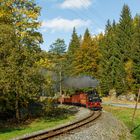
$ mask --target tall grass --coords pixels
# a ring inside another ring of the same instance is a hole
[[[107,105],[102,106],[105,108],[103,109],[109,112],[110,112],[120,120],[124,122],[124,123],[128,128],[130,131],[134,129],[135,128],[137,128],[133,131],[132,136],[133,134],[133,140],[140,140],[140,110],[137,110],[136,113],[135,118],[133,124],[132,121],[132,117],[134,109],[125,108],[121,107],[115,107]]]

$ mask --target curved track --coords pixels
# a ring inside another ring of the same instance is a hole
[[[95,120],[99,117],[100,117],[101,113],[101,111],[98,111],[94,112],[96,111],[91,111],[90,115],[85,118],[70,124],[59,128],[54,129],[47,131],[37,134],[30,136],[25,137],[20,139],[21,140],[45,140],[50,138],[55,137],[62,134],[66,133],[77,128],[81,128],[80,127],[89,123]]]

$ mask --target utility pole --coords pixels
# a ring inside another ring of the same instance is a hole
[[[62,77],[62,72],[60,70],[59,75],[60,80],[59,78],[60,82],[60,96],[62,96],[62,81],[61,83]]]
[[[62,72],[60,67],[59,77],[60,83],[59,91],[60,89],[59,93],[60,91],[61,101],[61,105],[62,103]]]

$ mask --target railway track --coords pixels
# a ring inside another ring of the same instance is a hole
[[[54,129],[47,131],[37,134],[25,137],[20,139],[21,140],[44,140],[52,138],[62,134],[64,134],[70,131],[81,127],[82,126],[83,126],[95,120],[100,117],[101,113],[101,111],[98,111],[94,112],[96,111],[91,111],[90,115],[85,118],[70,124],[65,126],[63,126],[59,128]]]

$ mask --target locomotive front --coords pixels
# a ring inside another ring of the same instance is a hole
[[[87,93],[88,97],[87,95],[87,100],[86,107],[94,110],[102,110],[101,101],[102,103],[101,99],[96,91],[91,91]]]

